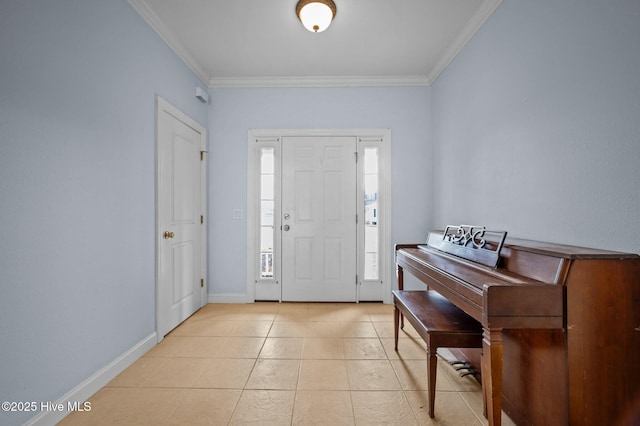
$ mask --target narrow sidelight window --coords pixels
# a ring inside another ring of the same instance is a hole
[[[260,201],[261,205],[260,214],[260,278],[266,279],[275,277],[273,268],[274,262],[274,216],[275,194],[275,156],[273,147],[265,148],[260,149],[260,163],[261,167],[260,174],[261,183],[260,188]]]
[[[379,227],[378,227],[380,211],[379,206],[379,190],[378,147],[367,147],[364,150],[364,219],[364,280],[378,280],[380,276],[378,263],[379,251]]]

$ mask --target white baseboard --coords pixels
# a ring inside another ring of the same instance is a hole
[[[252,303],[256,302],[245,293],[219,293],[217,294],[207,294],[207,302],[210,303]]]
[[[106,366],[101,369],[56,401],[55,405],[62,404],[66,409],[62,411],[44,411],[24,424],[29,426],[34,425],[42,426],[47,425],[54,425],[68,415],[67,407],[69,403],[73,404],[77,402],[81,406],[86,401],[95,393],[106,385],[114,378],[157,344],[157,337],[156,332],[153,332]]]

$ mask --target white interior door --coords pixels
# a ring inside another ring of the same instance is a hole
[[[203,220],[205,207],[204,182],[204,161],[200,151],[206,151],[205,129],[186,116],[162,99],[158,97],[157,170],[157,248],[158,252],[157,279],[157,331],[159,340],[203,305],[204,300],[203,277],[203,246],[205,242]]]
[[[282,295],[283,301],[356,301],[357,240],[356,207],[356,137],[321,137],[284,137],[282,143]]]

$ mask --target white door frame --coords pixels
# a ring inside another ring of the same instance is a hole
[[[200,170],[200,206],[201,211],[200,242],[200,272],[201,282],[199,308],[205,304],[206,296],[207,256],[207,224],[206,220],[207,194],[207,163],[206,159],[207,145],[207,133],[206,128],[195,121],[160,96],[156,96],[156,185],[155,204],[156,208],[155,221],[156,243],[155,251],[156,277],[155,293],[156,305],[156,329],[158,342],[162,341],[165,333],[158,328],[162,321],[162,315],[166,314],[161,308],[159,293],[161,270],[162,266],[160,260],[160,246],[163,242],[163,229],[160,229],[159,212],[160,170],[159,158],[160,128],[161,112],[165,112],[177,119],[200,134],[200,149],[201,153]]]
[[[266,147],[279,147],[283,137],[334,136],[355,136],[357,140],[357,151],[361,155],[365,147],[378,146],[380,150],[380,191],[381,197],[380,216],[384,218],[380,224],[380,281],[362,281],[364,253],[361,242],[364,231],[360,229],[364,220],[359,221],[358,240],[358,275],[359,279],[357,295],[357,301],[380,300],[387,304],[391,302],[393,248],[391,244],[391,165],[390,151],[391,133],[390,129],[329,129],[323,130],[289,129],[251,129],[248,133],[247,244],[247,275],[246,292],[248,301],[263,300],[281,300],[281,283],[280,268],[276,261],[273,280],[259,280],[259,213],[260,206],[258,201],[260,172],[258,165],[260,160],[259,145]],[[278,203],[275,204],[274,219],[276,251],[280,250],[279,244],[280,238],[281,214]],[[276,197],[279,197],[280,176],[276,175]],[[262,291],[256,294],[256,285],[260,282],[261,290],[265,290],[269,297],[265,298]],[[358,192],[364,197],[361,179],[358,177]],[[276,155],[276,170],[280,171],[281,163],[280,156]],[[364,205],[363,199],[358,199],[358,208]],[[358,175],[362,169],[358,166]]]

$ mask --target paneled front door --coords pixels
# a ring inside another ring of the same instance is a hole
[[[281,210],[282,238],[282,301],[356,301],[357,242],[356,137],[311,137],[283,137],[282,142],[282,206]]]

